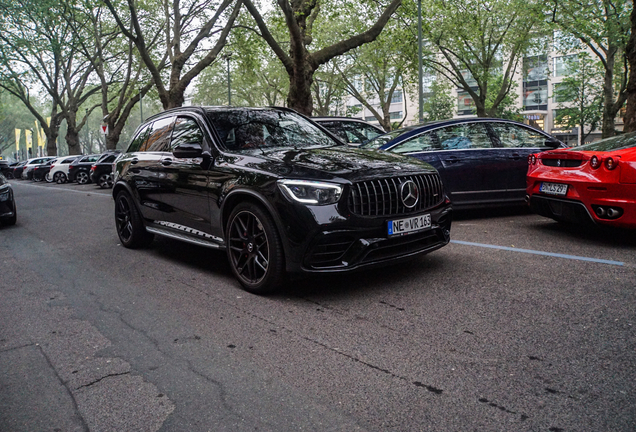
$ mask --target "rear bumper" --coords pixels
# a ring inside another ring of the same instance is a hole
[[[576,201],[542,196],[536,195],[532,195],[529,200],[530,209],[534,213],[560,221],[576,223],[586,225],[594,225],[595,221],[591,214],[583,203]]]

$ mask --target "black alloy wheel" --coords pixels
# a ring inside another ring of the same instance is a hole
[[[144,226],[140,215],[134,203],[132,198],[127,192],[122,191],[117,194],[115,205],[115,220],[117,233],[123,246],[132,249],[147,246],[153,239],[153,234],[147,232]]]
[[[42,177],[33,175],[32,180],[36,182],[40,182],[44,179]]]
[[[264,294],[272,291],[282,283],[284,272],[284,262],[282,245],[275,225],[269,214],[258,205],[250,203],[240,203],[231,213],[226,231],[227,237],[227,253],[231,268],[233,272],[245,290],[257,294]]]
[[[85,184],[89,183],[90,179],[88,173],[84,171],[79,171],[76,175],[76,180],[78,184]]]
[[[65,173],[59,171],[54,174],[53,179],[57,184],[61,184],[66,183],[67,179]]]
[[[110,175],[105,173],[101,174],[97,182],[100,188],[104,189],[112,187],[112,180]]]

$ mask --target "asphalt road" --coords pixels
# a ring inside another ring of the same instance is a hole
[[[231,275],[224,253],[158,238],[148,250],[128,250],[120,246],[114,227],[114,203],[109,193],[92,186],[41,184],[12,180],[18,205],[18,225],[0,229],[0,430],[5,431],[249,431],[631,431],[636,430],[636,233],[575,228],[521,211],[498,211],[456,214],[451,245],[406,264],[355,274],[299,280],[277,295],[261,297],[243,292]]]

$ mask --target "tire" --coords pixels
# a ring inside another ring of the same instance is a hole
[[[239,204],[232,210],[226,227],[227,255],[233,273],[246,291],[258,294],[265,294],[273,291],[282,284],[284,276],[284,257],[282,243],[277,229],[272,218],[262,207],[252,203],[245,202]]]
[[[82,185],[90,182],[90,179],[88,173],[84,171],[80,171],[76,174],[75,178],[76,177],[75,179],[77,183]]]
[[[54,174],[53,179],[57,184],[62,184],[67,182],[67,177],[65,173],[60,171],[59,171]]]
[[[104,189],[112,187],[112,180],[111,175],[104,173],[105,174],[101,174],[98,180],[97,184],[98,184],[100,188]]]
[[[154,235],[147,232],[143,223],[141,216],[138,211],[132,198],[127,191],[122,191],[117,194],[115,201],[115,221],[117,233],[121,242],[124,247],[134,249],[146,246],[152,242]]]
[[[50,172],[45,175],[45,179],[47,183],[51,183],[53,182],[53,178],[51,177]]]

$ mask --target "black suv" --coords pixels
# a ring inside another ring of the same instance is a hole
[[[112,173],[113,163],[118,155],[122,151],[118,150],[113,150],[103,153],[101,156],[90,168],[90,178],[92,182],[96,184],[101,188],[105,189],[106,188],[112,187]]]
[[[69,165],[68,178],[69,183],[75,181],[79,184],[86,184],[91,181],[90,176],[90,170],[92,166],[101,156],[101,154],[93,154],[79,157]]]
[[[121,243],[128,249],[147,245],[155,234],[226,251],[232,271],[245,289],[259,294],[269,291],[282,284],[286,273],[323,273],[348,271],[389,263],[438,249],[449,242],[452,210],[437,171],[428,164],[395,154],[350,148],[324,132],[315,123],[291,110],[282,108],[185,107],[166,111],[149,119],[138,128],[127,150],[115,160],[113,191],[116,227]]]

